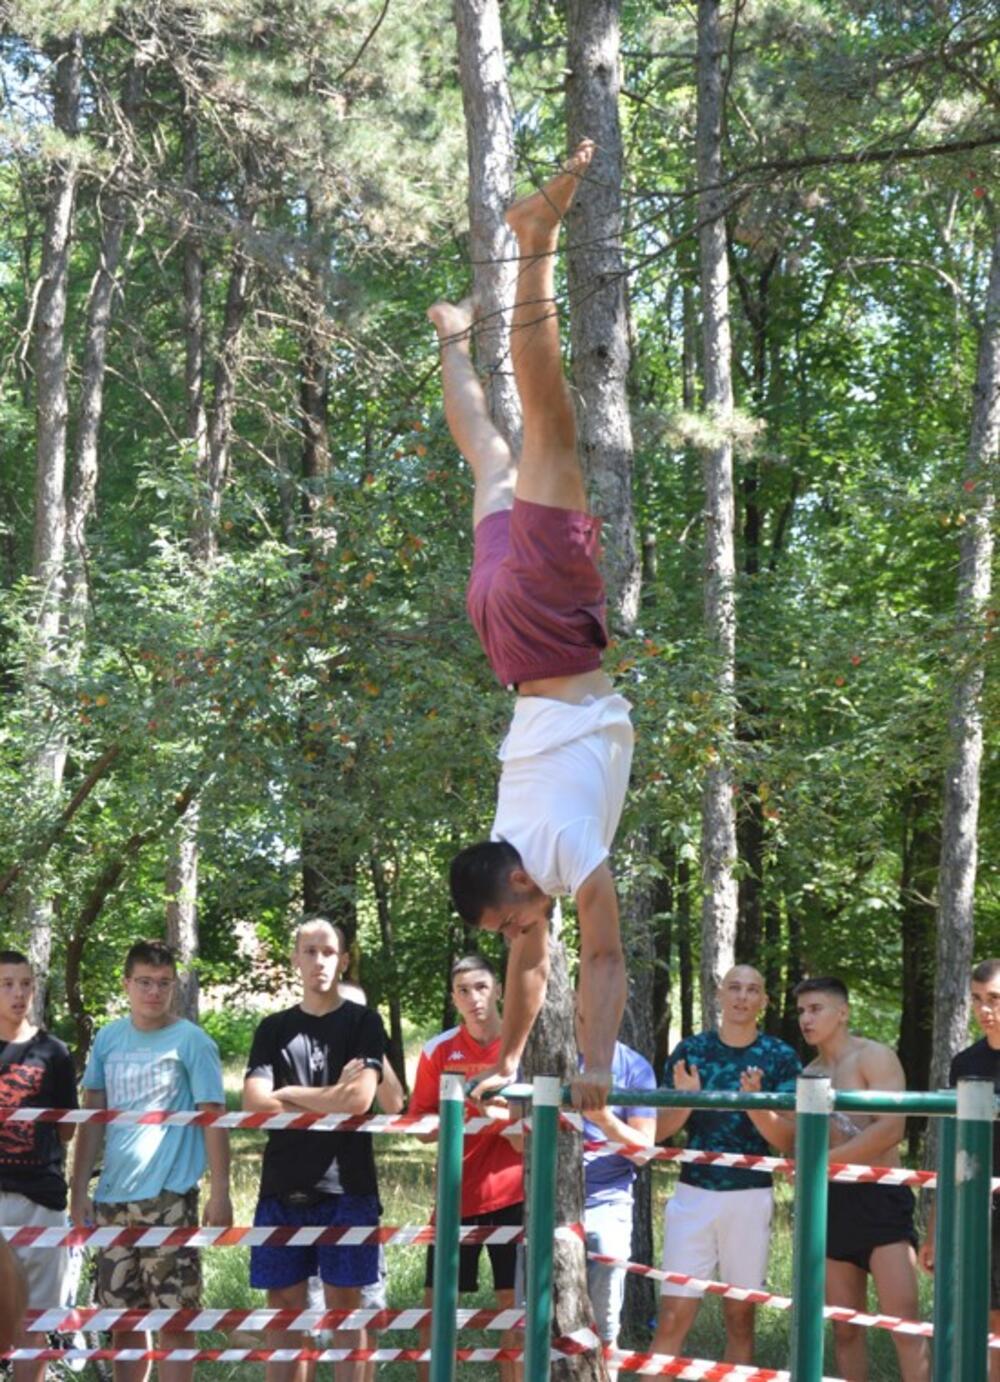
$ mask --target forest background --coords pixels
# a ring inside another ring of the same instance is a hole
[[[194,1007],[198,983],[225,997],[205,1019],[233,1053],[244,1048],[254,995],[283,974],[293,918],[320,908],[359,927],[358,979],[385,1014],[400,1061],[404,1017],[423,1030],[447,1020],[447,967],[473,941],[450,912],[444,882],[449,855],[488,828],[508,695],[494,684],[463,613],[471,486],[443,424],[429,302],[466,293],[471,279],[466,137],[487,114],[459,70],[452,4],[374,0],[155,0],[142,4],[14,2],[0,9],[0,663],[0,932],[28,946],[47,982],[47,1018],[83,1060],[97,1020],[116,1004],[121,953],[137,935],[170,934],[190,963],[184,1002]],[[671,1043],[710,1015],[711,978],[728,955],[754,960],[768,976],[768,1029],[797,1038],[789,990],[802,974],[835,971],[852,986],[860,1028],[898,1045],[910,1084],[926,1088],[965,1034],[968,961],[1000,950],[996,608],[990,602],[1000,380],[1000,244],[997,219],[1000,24],[993,6],[749,0],[736,6],[509,0],[501,8],[511,109],[509,173],[522,191],[546,178],[565,151],[576,56],[588,25],[611,36],[598,73],[617,125],[601,145],[589,191],[611,204],[568,222],[569,272],[560,289],[596,507],[605,516],[615,634],[608,666],[636,708],[636,768],[617,855],[633,989],[624,1036],[659,1064]],[[722,234],[733,397],[727,413],[704,331],[708,231]],[[713,487],[730,457],[733,575],[712,567]],[[625,399],[613,475],[601,458],[605,376]],[[721,101],[714,179],[706,180],[705,87],[713,63]],[[706,824],[721,802],[735,844],[720,855]],[[586,325],[587,307],[612,292],[611,326]],[[587,244],[579,228],[595,213],[608,227]],[[698,30],[710,10],[719,24],[715,49]],[[502,351],[490,382],[510,388]]]

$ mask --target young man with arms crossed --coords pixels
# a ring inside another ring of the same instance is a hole
[[[772,1177],[769,1173],[713,1165],[683,1164],[675,1192],[665,1209],[663,1269],[702,1279],[717,1279],[752,1291],[765,1288],[773,1205]],[[706,1031],[681,1041],[671,1054],[664,1072],[663,1087],[688,1091],[703,1090],[738,1091],[747,1072],[752,1072],[761,1089],[792,1090],[801,1063],[789,1045],[758,1030],[758,1020],[767,1003],[763,976],[750,965],[736,965],[724,976],[719,989],[720,1021],[718,1031]],[[685,1128],[688,1149],[756,1155],[768,1152],[767,1143],[744,1112],[714,1112],[700,1109],[659,1109],[657,1119],[658,1142]],[[664,1282],[652,1352],[679,1355],[701,1304],[701,1295],[693,1289]],[[748,1301],[722,1300],[726,1335],[725,1362],[752,1363],[756,1306]]]
[[[513,1079],[532,1025],[544,1001],[548,972],[548,923],[556,895],[574,896],[580,924],[580,1001],[587,1020],[582,1072],[574,1081],[574,1101],[586,1108],[602,1106],[610,1083],[611,1059],[626,996],[616,889],[607,860],[627,790],[633,741],[628,702],[616,694],[600,663],[607,640],[604,588],[596,565],[601,522],[590,515],[578,453],[573,402],[563,372],[554,289],[554,262],[560,223],[593,156],[594,145],[585,140],[559,175],[510,209],[506,218],[518,242],[520,267],[511,332],[511,357],[523,415],[523,445],[515,458],[492,421],[469,353],[472,305],[439,302],[428,310],[441,344],[445,413],[453,438],[474,472],[475,555],[467,595],[468,612],[496,676],[518,693],[512,723],[499,755],[503,765],[491,842],[470,847],[455,858],[451,871],[452,898],[463,920],[503,934],[510,944],[501,1042],[493,1076],[482,1080],[478,1094]]]
[[[457,960],[451,970],[451,998],[461,1022],[429,1041],[421,1051],[408,1112],[414,1115],[439,1112],[440,1075],[451,1072],[472,1080],[494,1066],[500,1044],[502,1022],[498,1006],[501,990],[493,965],[483,957],[474,953]],[[461,1223],[482,1226],[522,1225],[524,1216],[523,1154],[503,1132],[502,1123],[465,1137],[463,1146]],[[487,1245],[497,1303],[502,1310],[515,1306],[516,1244]],[[460,1247],[459,1293],[474,1293],[478,1287],[478,1269],[482,1245],[470,1244]],[[432,1304],[434,1248],[427,1251],[424,1304]],[[500,1376],[508,1382],[520,1374],[519,1365],[500,1363]],[[484,1108],[475,1105],[474,1114],[481,1115]],[[430,1330],[424,1330],[425,1346]]]
[[[341,997],[338,981],[350,962],[348,938],[341,927],[320,916],[303,921],[295,935],[292,958],[302,985],[302,999],[297,1005],[266,1017],[255,1031],[244,1082],[243,1106],[246,1111],[365,1115],[370,1111],[382,1073],[387,1036],[376,1011]],[[380,1210],[371,1135],[292,1130],[268,1133],[254,1225],[300,1227],[377,1226]],[[362,1288],[379,1281],[379,1249],[376,1243],[357,1246],[256,1246],[251,1249],[250,1285],[265,1290],[270,1308],[303,1310],[307,1307],[309,1277],[320,1274],[328,1309],[358,1309]],[[270,1362],[266,1369],[266,1382],[305,1382],[309,1364]],[[300,1334],[268,1332],[268,1347],[299,1348],[308,1343]],[[363,1382],[364,1363],[343,1363],[334,1369],[343,1382]],[[364,1347],[365,1332],[335,1332],[334,1347]]]
[[[178,973],[174,949],[159,940],[134,943],[124,959],[124,987],[130,1014],[99,1029],[83,1077],[84,1107],[144,1112],[200,1109],[216,1114],[226,1111],[222,1072],[217,1046],[198,1026],[170,1011]],[[71,1211],[75,1225],[196,1227],[198,1223],[198,1185],[208,1164],[212,1184],[201,1222],[214,1227],[229,1227],[234,1219],[229,1191],[229,1145],[227,1129],[113,1123],[107,1128],[103,1169],[91,1203],[89,1182],[105,1138],[105,1128],[95,1123],[82,1124],[73,1165]],[[97,1299],[106,1308],[178,1310],[200,1308],[201,1273],[198,1249],[190,1247],[152,1249],[123,1246],[98,1250]],[[143,1382],[150,1370],[149,1362],[114,1362],[116,1382]],[[185,1382],[194,1375],[191,1362],[158,1362],[160,1382]],[[161,1349],[192,1348],[193,1340],[189,1333],[160,1330]],[[146,1334],[120,1331],[114,1337],[117,1348],[146,1348]]]
[[[584,1151],[585,1204],[584,1225],[587,1252],[631,1260],[632,1228],[636,1166],[623,1156]],[[656,1109],[637,1105],[606,1107],[590,1110],[584,1120],[584,1140],[652,1146],[655,1137]],[[625,1287],[626,1269],[588,1261],[587,1273],[588,1291],[598,1332],[605,1345],[617,1346]],[[616,1040],[611,1067],[613,1088],[651,1091],[657,1087],[653,1068],[642,1055]],[[576,1009],[576,1036],[578,1048],[583,1048],[584,1020],[578,999]]]
[[[950,1065],[949,1084],[954,1087],[959,1079],[977,1076],[993,1080],[996,1091],[1000,1094],[1000,959],[988,959],[975,966],[971,978],[971,1000],[974,1021],[984,1035],[980,1040],[956,1054]],[[991,1220],[990,1333],[1000,1333],[1000,1217],[997,1213],[995,1192]],[[932,1202],[925,1239],[919,1251],[919,1261],[924,1270],[933,1272],[935,1264],[935,1207]],[[993,1177],[1000,1176],[1000,1121],[993,1121]],[[989,1349],[989,1382],[1000,1382],[1000,1350]]]
[[[919,1311],[915,1249],[914,1198],[910,1187],[832,1181],[829,1186],[827,1246],[827,1304],[866,1311],[868,1275],[873,1279],[881,1312],[917,1320]],[[855,1035],[850,1030],[847,986],[838,978],[816,977],[802,981],[794,990],[802,1036],[818,1052],[805,1073],[827,1076],[837,1090],[905,1090],[905,1076],[895,1051],[882,1043]],[[835,1162],[899,1167],[898,1146],[905,1134],[905,1117],[894,1115],[832,1115],[830,1137]],[[864,1328],[835,1321],[833,1327],[838,1375],[859,1382],[869,1378]],[[929,1357],[926,1339],[893,1333],[903,1382],[928,1382]],[[755,1110],[749,1116],[765,1138],[784,1153],[794,1151],[794,1117]],[[750,1073],[741,1086],[749,1092],[761,1088],[759,1081]]]
[[[0,1108],[77,1108],[76,1078],[72,1058],[64,1044],[31,1021],[35,979],[27,957],[15,950],[0,950]],[[73,1124],[2,1122],[0,1126],[0,1222],[5,1226],[66,1227],[67,1187],[64,1169],[64,1149],[75,1131]],[[26,1285],[28,1309],[46,1309],[68,1304],[69,1254],[67,1249],[16,1248]],[[21,1361],[13,1363],[14,1382],[42,1382],[47,1363]],[[18,1315],[18,1347],[46,1347],[45,1335],[23,1331]]]

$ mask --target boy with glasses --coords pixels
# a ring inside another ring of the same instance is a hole
[[[98,1031],[83,1078],[84,1106],[145,1112],[198,1109],[221,1114],[225,1109],[221,1064],[216,1044],[197,1026],[171,1011],[177,975],[175,952],[161,941],[140,941],[129,949],[124,966],[124,987],[130,1014],[103,1027]],[[71,1211],[75,1225],[196,1227],[198,1223],[198,1185],[208,1164],[212,1184],[202,1222],[213,1227],[229,1227],[234,1219],[229,1194],[229,1143],[226,1129],[114,1123],[107,1130],[103,1169],[91,1203],[88,1184],[104,1138],[104,1128],[94,1122],[82,1125],[73,1169]],[[152,1249],[124,1246],[101,1249],[98,1256],[97,1300],[105,1308],[178,1310],[200,1308],[201,1271],[198,1250],[190,1247]],[[114,1365],[116,1382],[145,1382],[150,1363],[117,1361]],[[159,1362],[160,1382],[188,1382],[194,1372],[191,1362]],[[190,1348],[194,1341],[189,1333],[161,1330],[160,1348]],[[114,1338],[119,1348],[145,1348],[145,1334],[119,1331]]]

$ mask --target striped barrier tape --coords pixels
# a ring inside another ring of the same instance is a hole
[[[687,1286],[700,1293],[783,1310],[791,1310],[793,1303],[791,1297],[694,1277],[681,1273],[663,1270],[598,1253],[587,1252],[588,1260],[675,1285]],[[919,1337],[933,1337],[933,1324],[929,1321],[915,1321],[896,1316],[855,1311],[847,1307],[825,1305],[823,1311],[824,1317],[833,1321],[852,1324],[861,1327],[872,1327]],[[1000,1349],[1000,1334],[990,1334],[989,1347]]]
[[[744,1365],[645,1353],[612,1350],[606,1352],[606,1358],[620,1371],[712,1382],[791,1382],[791,1374],[787,1371]],[[822,1382],[837,1382],[837,1379],[824,1378]]]
[[[649,1147],[645,1145],[588,1140],[584,1142],[584,1151],[600,1155],[619,1155],[641,1166],[656,1160],[675,1161],[687,1164],[714,1165],[772,1173],[794,1174],[796,1166],[795,1160],[768,1156],[692,1150],[684,1148]],[[832,1162],[829,1166],[829,1180],[859,1184],[910,1185],[932,1188],[936,1185],[937,1173],[933,1171]],[[993,1190],[1000,1189],[1000,1176],[991,1181]]]
[[[113,1349],[84,1349],[22,1348],[10,1350],[0,1358],[10,1361],[62,1361],[183,1362],[187,1363],[310,1362],[430,1362],[430,1350],[417,1347],[390,1349],[293,1349],[153,1349],[135,1348]],[[553,1361],[586,1353],[602,1347],[601,1341],[592,1330],[584,1328],[553,1340],[550,1355]],[[516,1348],[477,1348],[461,1347],[456,1350],[456,1359],[467,1362],[523,1361],[523,1351]]]
[[[139,1111],[99,1109],[67,1109],[0,1108],[0,1122],[83,1123],[215,1127],[269,1131],[365,1132],[371,1134],[424,1135],[438,1131],[438,1115],[365,1115],[294,1113],[271,1114],[238,1112],[212,1113],[205,1111]],[[787,1158],[648,1146],[588,1139],[583,1150],[600,1155],[620,1155],[640,1166],[656,1160],[751,1169],[771,1173],[794,1174],[795,1162]],[[933,1187],[936,1183],[936,1172],[844,1163],[830,1163],[830,1180],[854,1183],[874,1183]],[[496,1117],[474,1117],[467,1120],[463,1129],[470,1135],[498,1125]],[[503,1135],[518,1136],[530,1130],[530,1119],[518,1119],[508,1124]],[[562,1111],[561,1123],[578,1131],[582,1128],[582,1117],[573,1111]],[[993,1190],[1000,1189],[1000,1178],[992,1179]]]
[[[304,1331],[372,1329],[378,1331],[415,1329],[431,1320],[431,1308],[421,1306],[397,1310],[364,1308],[327,1310],[259,1309],[128,1309],[93,1307],[65,1308],[26,1311],[23,1326],[28,1332],[70,1334],[86,1330],[92,1332],[165,1330],[169,1332],[216,1332],[281,1330]],[[461,1309],[456,1312],[459,1328],[508,1330],[524,1327],[524,1309],[510,1308],[505,1310]]]
[[[432,1244],[435,1240],[435,1225],[414,1226],[278,1227],[239,1226],[221,1227],[114,1226],[67,1228],[35,1226],[0,1227],[0,1234],[15,1248],[64,1248],[86,1246],[101,1248],[124,1246],[151,1249],[173,1248],[182,1246],[205,1247],[256,1246],[266,1243],[279,1246],[309,1246],[385,1244]],[[459,1229],[460,1241],[471,1244],[496,1245],[524,1242],[524,1229],[520,1226],[463,1226]],[[556,1236],[583,1237],[582,1226],[557,1227]]]

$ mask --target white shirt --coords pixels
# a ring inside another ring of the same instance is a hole
[[[519,697],[508,733],[499,752],[502,768],[492,838],[506,841],[516,848],[530,877],[548,896],[574,895],[586,879],[607,857],[620,819],[628,784],[634,738],[630,718],[630,704],[623,696],[615,694],[574,704],[541,697]]]

